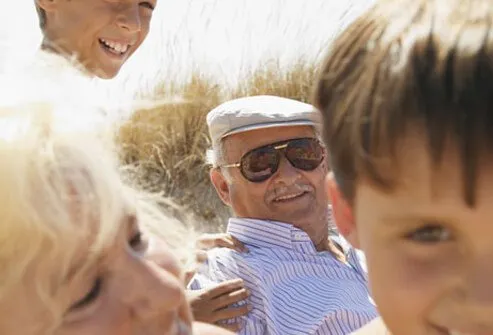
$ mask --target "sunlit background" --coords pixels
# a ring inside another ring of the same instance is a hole
[[[320,59],[330,45],[331,40],[352,20],[375,0],[158,0],[150,35],[142,46],[123,68],[117,78],[106,81],[95,79],[96,89],[120,105],[131,106],[123,110],[105,104],[105,110],[121,122],[113,122],[114,118],[104,117],[112,125],[117,124],[117,137],[122,162],[135,168],[134,179],[148,190],[162,193],[170,202],[166,206],[179,217],[193,215],[192,223],[200,230],[219,231],[230,214],[216,194],[210,182],[204,154],[210,145],[205,124],[205,115],[224,100],[239,96],[257,94],[272,94],[309,102],[312,86]],[[14,71],[37,52],[41,39],[33,0],[0,0],[5,2],[0,13],[0,70]],[[134,99],[137,95],[150,105],[143,105],[141,99]]]
[[[132,93],[152,89],[153,85],[167,76],[174,78],[185,77],[194,71],[213,76],[226,85],[233,83],[240,77],[268,60],[278,62],[283,66],[301,58],[311,62],[317,58],[334,35],[374,0],[160,0],[153,19],[153,25],[149,37],[143,46],[127,64],[117,79],[103,85]],[[36,50],[40,40],[40,34],[37,24],[37,19],[32,0],[0,0],[5,2],[4,11],[0,11],[0,70],[14,66],[30,56]]]

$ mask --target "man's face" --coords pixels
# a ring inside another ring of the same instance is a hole
[[[45,35],[55,51],[68,54],[68,56],[75,55],[87,70],[97,76],[108,79],[117,75],[121,67],[138,48],[147,36],[154,7],[156,6],[157,0],[52,0],[48,6],[45,0],[37,0],[41,7],[45,10],[47,17]]]
[[[291,223],[295,225],[300,221],[307,222],[319,229],[327,229],[320,225],[320,220],[327,220],[328,197],[324,185],[324,181],[327,171],[325,160],[314,171],[303,171],[292,166],[282,153],[280,165],[275,174],[267,180],[258,183],[250,182],[243,176],[238,168],[228,168],[223,171],[227,185],[226,196],[222,199],[232,207],[236,216],[272,220]],[[307,137],[316,138],[314,131],[310,126],[293,126],[254,130],[237,134],[227,137],[224,141],[224,148],[227,164],[239,162],[243,155],[253,149],[266,145],[286,140]],[[312,227],[298,227],[302,229],[315,229]]]
[[[432,168],[425,137],[414,133],[405,138],[399,147],[397,187],[392,193],[384,193],[363,179],[357,186],[354,210],[358,243],[366,254],[372,293],[379,310],[391,333],[398,335],[449,334],[493,334],[493,176],[491,162],[483,164],[480,170],[476,194],[477,203],[475,208],[470,208],[464,203],[463,178],[458,151],[449,143],[444,153],[443,161],[439,167]]]

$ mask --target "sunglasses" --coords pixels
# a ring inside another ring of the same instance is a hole
[[[242,156],[239,163],[220,166],[226,168],[230,168],[234,167],[239,168],[243,176],[250,182],[259,183],[268,179],[276,173],[279,167],[282,153],[292,166],[303,171],[311,171],[317,168],[322,162],[325,156],[325,152],[324,148],[319,140],[315,138],[298,138],[274,143],[253,149]]]

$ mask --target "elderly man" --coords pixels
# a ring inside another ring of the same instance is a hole
[[[246,246],[250,252],[243,253],[227,248],[216,248],[209,251],[207,263],[193,279],[189,288],[199,289],[218,282],[238,277],[242,278],[250,293],[251,312],[242,319],[243,327],[239,334],[347,334],[376,317],[377,313],[369,295],[365,272],[361,267],[354,250],[343,248],[328,237],[329,226],[328,195],[324,186],[327,173],[326,151],[318,138],[321,125],[320,113],[310,105],[289,99],[271,96],[256,96],[233,100],[220,105],[208,114],[207,119],[213,147],[210,157],[213,165],[210,175],[216,191],[224,203],[232,208],[235,216],[229,220],[227,232]]]
[[[76,60],[83,66],[88,73],[107,79],[115,77],[122,66],[139,47],[148,35],[152,15],[158,0],[114,0],[110,1],[94,0],[35,0],[35,4],[40,20],[40,24],[44,37],[41,49],[69,57],[75,56]]]

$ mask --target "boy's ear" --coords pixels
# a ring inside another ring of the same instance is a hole
[[[339,232],[354,248],[359,248],[359,242],[357,232],[357,228],[351,207],[347,201],[343,196],[340,189],[335,180],[333,173],[331,171],[326,178],[326,185],[332,208],[332,217]]]
[[[54,10],[57,6],[60,1],[58,0],[35,0],[38,7],[39,7],[46,12],[50,12]]]
[[[213,185],[216,190],[217,193],[225,205],[230,206],[231,206],[230,191],[229,185],[226,178],[223,174],[220,169],[216,168],[212,168],[210,172],[210,178]]]

